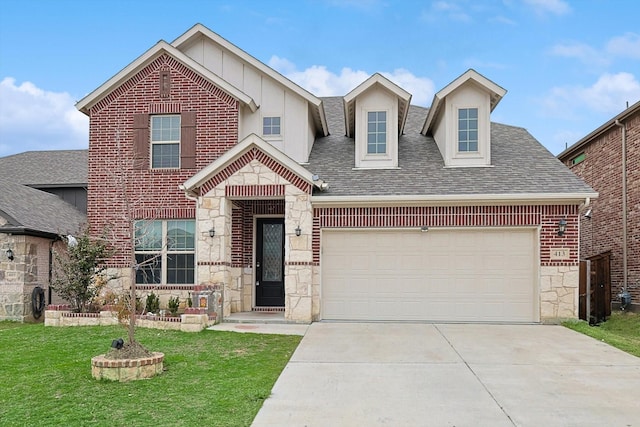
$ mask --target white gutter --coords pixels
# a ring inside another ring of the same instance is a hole
[[[401,204],[415,206],[428,204],[429,205],[489,205],[497,203],[504,204],[576,204],[589,203],[590,199],[598,198],[598,193],[534,193],[512,194],[477,194],[455,195],[429,195],[409,196],[405,195],[399,196],[394,195],[384,196],[312,196],[311,203],[315,206],[387,206]]]

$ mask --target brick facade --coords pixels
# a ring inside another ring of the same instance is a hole
[[[239,105],[237,101],[215,86],[168,55],[163,54],[91,108],[90,117],[88,220],[92,234],[97,235],[104,233],[115,243],[118,253],[108,262],[111,267],[125,267],[131,264],[131,226],[128,220],[145,219],[195,219],[195,203],[185,197],[178,187],[196,172],[216,159],[238,142],[238,123]],[[196,151],[195,168],[159,170],[135,169],[133,162],[134,114],[179,114],[184,112],[196,112]],[[169,91],[161,90],[160,79],[168,73],[170,77]]]
[[[607,129],[585,144],[582,149],[571,152],[561,159],[572,171],[583,179],[599,193],[599,198],[593,201],[591,207],[592,211],[591,218],[581,218],[581,258],[584,259],[610,251],[611,255],[610,265],[611,271],[612,301],[617,301],[617,295],[621,292],[623,285],[622,194],[622,128],[613,124]],[[632,301],[637,305],[640,301],[640,117],[640,109],[621,122],[626,124],[627,164],[627,236],[628,290],[632,296]],[[572,166],[572,159],[584,152],[585,160]]]

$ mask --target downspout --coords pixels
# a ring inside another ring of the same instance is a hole
[[[59,236],[57,236],[49,242],[49,260],[48,283],[48,304],[52,304],[52,290],[51,286],[53,278],[53,247],[56,241],[61,240]]]
[[[628,274],[627,269],[627,173],[626,138],[626,124],[622,123],[617,119],[615,121],[615,125],[621,128],[622,136],[622,230],[623,268],[623,293],[627,293]]]

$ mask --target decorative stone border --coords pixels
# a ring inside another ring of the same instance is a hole
[[[153,356],[145,358],[129,359],[121,359],[115,360],[105,358],[105,354],[91,358],[92,376],[97,379],[101,379],[124,382],[151,378],[162,373],[164,354],[159,352],[154,352]]]
[[[184,314],[175,317],[142,315],[136,316],[136,325],[140,327],[165,330],[179,330],[185,332],[199,332],[211,325],[218,323],[218,321],[216,313],[207,314],[206,311],[197,309],[187,309]],[[61,327],[68,326],[106,326],[118,324],[117,313],[110,311],[102,311],[99,313],[74,313],[69,310],[68,306],[49,306],[45,313],[45,326]]]

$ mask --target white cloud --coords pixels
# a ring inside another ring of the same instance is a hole
[[[472,21],[472,17],[465,12],[466,9],[462,7],[453,1],[445,1],[441,0],[432,3],[429,11],[423,11],[421,15],[421,19],[428,22],[433,22],[439,19],[443,16],[451,20],[461,22],[468,22]]]
[[[608,43],[605,50],[612,55],[623,57],[627,57],[636,59],[640,59],[640,35],[633,33],[627,33],[623,36],[612,38]]]
[[[604,74],[592,85],[588,87],[574,86],[554,87],[543,100],[543,104],[548,115],[559,118],[576,119],[584,110],[611,115],[612,116],[622,111],[626,106],[626,102],[633,103],[640,99],[640,84],[634,75],[624,72],[614,74]]]
[[[67,92],[52,92],[41,89],[30,82],[24,82],[17,86],[15,79],[10,77],[5,77],[0,83],[0,136],[0,156],[31,150],[42,150],[86,148],[88,143],[88,117],[76,110],[73,98]]]
[[[268,65],[316,96],[343,96],[370,77],[370,73],[345,67],[337,74],[330,71],[323,65],[314,65],[302,71],[296,69],[295,64],[284,58],[272,56]],[[399,68],[389,72],[379,72],[385,77],[412,94],[412,104],[428,106],[434,93],[434,84],[431,79],[416,76],[406,69]]]
[[[577,59],[587,64],[607,65],[609,62],[608,58],[599,51],[588,45],[583,43],[572,43],[568,44],[558,44],[552,47],[550,51],[551,54],[558,56]]]
[[[534,8],[535,12],[541,15],[548,13],[559,15],[563,15],[571,11],[569,4],[562,0],[524,0],[527,4]]]

